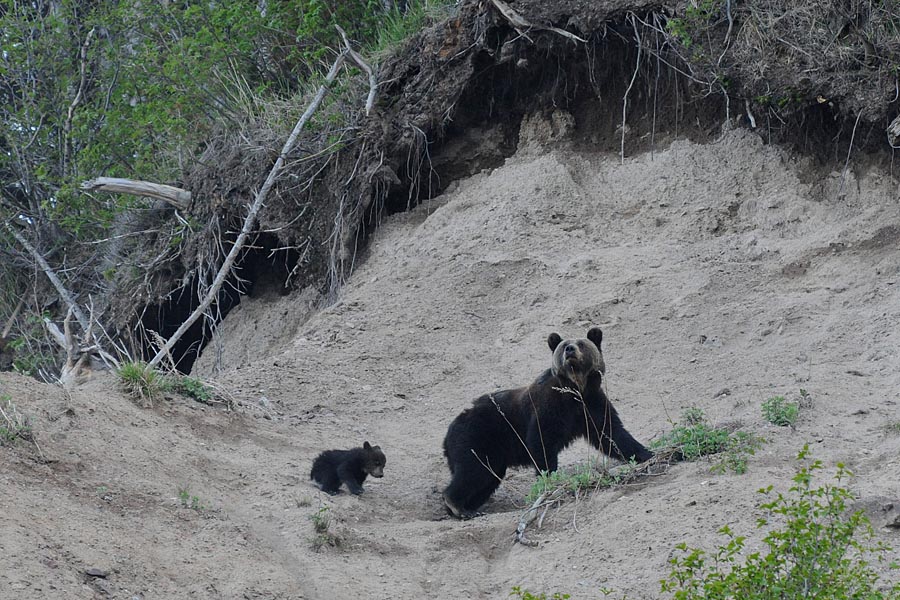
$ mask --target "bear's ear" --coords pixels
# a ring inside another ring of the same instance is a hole
[[[369,450],[372,448],[368,441],[365,441],[363,445],[363,447],[365,450]]]
[[[562,339],[559,334],[554,332],[548,336],[548,344],[551,351],[555,351],[556,347],[561,343]]]
[[[589,330],[587,334],[587,338],[591,341],[600,349],[603,335],[602,330],[598,327],[594,327]]]

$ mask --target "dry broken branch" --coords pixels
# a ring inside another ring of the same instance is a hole
[[[119,178],[100,177],[85,181],[80,185],[81,189],[89,191],[100,191],[112,193],[120,193],[148,197],[163,200],[182,210],[187,209],[191,199],[191,193],[186,190],[172,186],[144,181]]]
[[[77,304],[74,299],[44,258],[30,243],[26,238],[7,222],[4,226],[11,234],[32,256],[55,288],[63,301],[72,311],[84,331],[88,331],[89,321]]]
[[[518,523],[516,531],[515,542],[532,547],[537,546],[537,542],[529,540],[525,537],[525,531],[528,525],[535,520],[538,516],[540,509],[547,507],[558,501],[566,492],[565,488],[558,488],[546,491],[539,496],[528,510],[523,514]]]
[[[513,9],[507,4],[501,0],[490,0],[494,5],[520,35],[527,37],[524,32],[530,29],[547,30],[577,42],[586,43],[585,40],[565,30],[551,26],[546,26],[534,25]]]
[[[373,70],[358,53],[354,51],[350,45],[347,35],[339,25],[335,25],[343,40],[344,44],[344,51],[352,62],[354,63],[367,74],[370,87],[365,106],[367,117],[373,108],[377,87],[377,79]]]
[[[284,145],[276,161],[250,207],[239,234],[201,302],[158,351],[148,363],[147,368],[153,368],[164,358],[170,354],[173,347],[184,334],[205,312],[216,298],[230,271],[252,230],[256,223],[258,212],[262,207],[269,192],[280,174],[288,155],[291,151],[301,131],[321,103],[329,87],[336,77],[342,65],[352,51],[349,47],[349,43],[344,35],[345,49],[339,54],[311,103],[296,124]],[[370,97],[375,93],[370,90]],[[360,57],[360,63],[365,64]]]

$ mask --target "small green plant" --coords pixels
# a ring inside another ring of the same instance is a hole
[[[19,439],[30,440],[32,433],[28,418],[21,413],[8,395],[0,396],[0,445],[9,444],[13,443]]]
[[[330,531],[331,521],[331,517],[329,511],[329,507],[324,506],[310,516],[314,529],[315,534],[311,541],[312,548],[317,552],[324,546],[331,546],[335,547],[340,545],[340,539]]]
[[[191,494],[187,487],[183,487],[178,489],[178,498],[183,508],[188,508],[199,512],[204,510],[209,507],[203,502],[199,496]]]
[[[624,481],[638,465],[633,461],[623,467],[617,468],[614,472],[599,469],[593,460],[577,465],[572,471],[559,470],[552,472],[543,471],[539,475],[526,498],[528,502],[533,502],[544,494],[561,488],[571,493],[575,493],[584,490],[608,487]]]
[[[900,420],[895,421],[890,421],[884,425],[883,429],[886,435],[900,435]]]
[[[162,393],[164,385],[158,372],[147,367],[146,363],[140,362],[128,362],[122,364],[118,370],[117,375],[124,391],[136,399],[140,400],[146,405],[151,405]]]
[[[521,600],[568,600],[571,596],[567,594],[556,592],[549,596],[544,593],[534,594],[518,586],[514,586],[509,596],[517,598]]]
[[[175,376],[169,379],[168,387],[174,391],[182,394],[204,404],[210,404],[214,398],[214,393],[212,389],[201,380],[187,376]]]
[[[651,448],[656,451],[673,448],[683,460],[693,461],[706,456],[722,454],[721,460],[711,468],[715,471],[721,472],[730,471],[741,474],[747,471],[747,457],[754,454],[765,440],[750,433],[738,431],[734,432],[722,427],[715,427],[706,422],[705,414],[699,408],[690,408],[683,411],[682,424],[675,426],[673,430],[651,443]]]
[[[712,554],[682,543],[675,547],[682,552],[670,560],[672,569],[667,579],[661,581],[661,589],[679,600],[721,600],[739,598],[754,600],[772,600],[790,598],[893,600],[900,598],[900,582],[887,590],[880,586],[878,574],[872,569],[870,559],[884,561],[892,549],[875,540],[872,527],[862,511],[848,513],[846,504],[854,498],[852,492],[841,483],[852,475],[842,464],[838,464],[834,483],[816,487],[812,485],[815,473],[823,468],[818,460],[799,468],[787,496],[779,494],[761,506],[769,515],[758,520],[758,527],[765,527],[777,519],[782,524],[767,533],[762,541],[767,551],[744,553],[746,538],[735,534],[727,525],[719,530],[728,540]],[[802,461],[809,458],[809,447],[805,445],[797,457]],[[770,485],[759,492],[771,497],[773,489]]]
[[[764,418],[771,423],[780,426],[793,426],[798,418],[800,408],[798,403],[786,400],[784,396],[774,396],[764,401],[762,405],[762,410]]]

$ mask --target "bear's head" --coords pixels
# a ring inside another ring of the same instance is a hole
[[[551,370],[554,376],[567,378],[582,388],[589,374],[593,372],[603,375],[605,374],[605,364],[601,348],[602,336],[602,331],[598,326],[589,330],[586,338],[563,340],[558,333],[552,333],[548,338],[548,344],[553,354]]]
[[[383,470],[386,463],[386,458],[384,454],[381,450],[380,446],[371,446],[368,441],[365,441],[363,447],[364,453],[364,461],[363,468],[365,472],[374,477],[379,478],[383,477]]]

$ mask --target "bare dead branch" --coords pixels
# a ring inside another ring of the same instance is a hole
[[[335,25],[343,40],[344,44],[344,51],[352,62],[354,63],[368,75],[370,89],[367,98],[365,107],[367,117],[373,108],[377,87],[377,79],[373,70],[358,53],[354,51],[350,45],[347,35],[339,25]]]
[[[556,27],[536,25],[530,22],[507,4],[501,0],[490,0],[502,15],[516,30],[522,36],[527,38],[526,31],[530,29],[547,30],[558,34],[566,38],[577,42],[586,43],[585,40],[565,30]]]
[[[0,332],[0,338],[6,338],[9,334],[12,328],[13,324],[22,308],[24,306],[25,298],[24,294],[20,299],[8,320],[2,332]]]
[[[72,296],[62,283],[56,274],[44,258],[30,243],[26,238],[7,222],[4,226],[11,234],[33,257],[56,290],[65,304],[72,310],[74,315],[84,330],[87,331],[89,325],[89,321],[77,304]]]
[[[537,542],[529,540],[525,537],[525,533],[527,526],[537,518],[541,509],[549,506],[558,501],[567,491],[563,488],[558,488],[546,491],[539,496],[528,510],[523,514],[518,523],[516,531],[515,542],[526,546],[533,547],[538,545]]]
[[[299,134],[323,100],[327,91],[347,57],[347,51],[345,48],[338,56],[312,101],[296,124],[284,145],[281,152],[250,207],[240,233],[218,271],[203,300],[157,352],[147,365],[148,370],[154,367],[171,352],[172,348],[190,327],[205,313],[217,296],[239,254],[256,223],[258,212],[262,207],[268,194],[281,172],[287,156],[293,148]]]
[[[112,193],[120,193],[148,197],[165,201],[180,209],[184,210],[188,208],[191,198],[191,193],[186,190],[172,186],[144,181],[121,178],[100,177],[82,182],[81,190],[92,191],[100,191]]]

